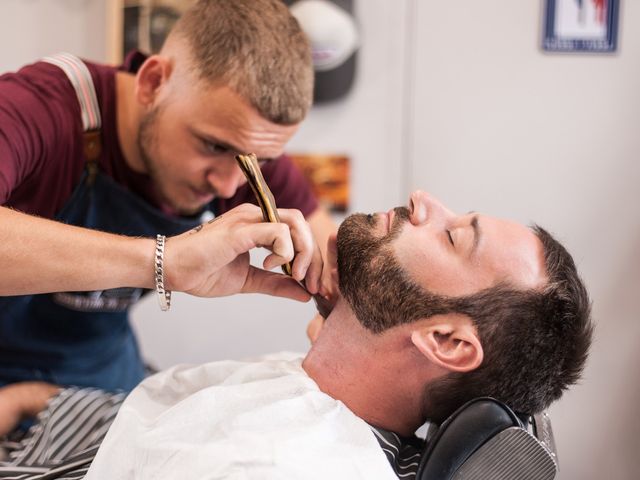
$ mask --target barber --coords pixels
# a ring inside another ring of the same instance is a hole
[[[146,57],[136,51],[118,68],[86,62],[67,54],[51,57],[0,77],[0,267],[0,385],[36,379],[63,385],[95,386],[108,390],[133,388],[144,376],[143,366],[127,313],[145,289],[156,290],[161,306],[168,309],[171,290],[212,297],[242,292],[259,292],[305,300],[319,289],[322,261],[316,245],[324,243],[334,224],[318,205],[298,170],[281,153],[311,105],[313,73],[307,40],[280,0],[198,1],[178,22],[159,54]],[[275,196],[285,225],[262,224],[259,208],[242,204],[253,198],[233,157],[239,152],[254,152],[264,162],[263,173]],[[265,246],[273,251],[264,264],[267,270],[295,257],[293,278],[306,281],[307,293],[291,279],[251,267],[246,252],[255,246]]]

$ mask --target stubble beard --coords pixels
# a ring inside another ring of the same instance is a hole
[[[181,215],[192,215],[198,212],[203,207],[188,207],[182,204],[168,193],[168,182],[166,174],[162,170],[154,158],[153,152],[157,150],[158,141],[156,133],[156,127],[158,116],[161,111],[160,105],[146,114],[141,120],[137,138],[138,148],[141,160],[145,167],[148,174],[152,181],[161,202],[164,203]]]

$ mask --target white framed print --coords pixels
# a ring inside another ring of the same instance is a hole
[[[607,53],[615,52],[617,46],[618,32],[619,0],[546,0],[544,19],[543,43],[542,47],[545,51],[558,52],[584,52]]]

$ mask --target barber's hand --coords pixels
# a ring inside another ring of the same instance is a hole
[[[50,398],[59,392],[59,387],[43,382],[22,382],[8,385],[0,388],[0,437],[12,432],[23,418],[35,417],[39,412],[45,408]]]
[[[306,333],[309,340],[312,345],[316,340],[320,334],[321,329],[323,328],[325,319],[318,313],[313,318],[308,324],[306,329]]]
[[[327,258],[323,268],[322,279],[320,290],[321,295],[328,299],[333,307],[337,301],[339,293],[338,281],[337,254],[337,237],[335,233],[329,236],[327,244]],[[320,314],[316,314],[314,318],[308,324],[306,332],[311,343],[313,344],[319,335],[325,320]]]
[[[339,282],[337,261],[337,233],[332,233],[328,238],[327,242],[326,257],[326,261],[323,267],[320,289],[320,294],[330,301],[331,305],[334,306],[337,301],[339,293],[339,289],[338,282]]]
[[[298,210],[278,209],[281,223],[264,223],[260,208],[250,204],[243,204],[210,221],[178,236],[169,238],[166,242],[164,264],[166,289],[182,291],[198,296],[211,297],[223,296],[239,293],[262,293],[305,301],[310,299],[309,293],[318,293],[323,266],[321,255],[307,222]],[[264,259],[263,270],[250,265],[248,251],[256,247],[264,247],[272,252]],[[295,254],[295,259],[292,265],[293,279],[282,274],[268,271],[293,259]],[[307,291],[294,280],[304,281]]]

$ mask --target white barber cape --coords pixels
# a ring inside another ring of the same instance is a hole
[[[323,479],[397,479],[369,426],[342,403],[323,393],[301,367],[302,356],[289,354],[277,354],[255,361],[225,361],[196,366],[177,366],[144,380],[126,399],[102,444],[85,479],[90,480],[119,479]]]

